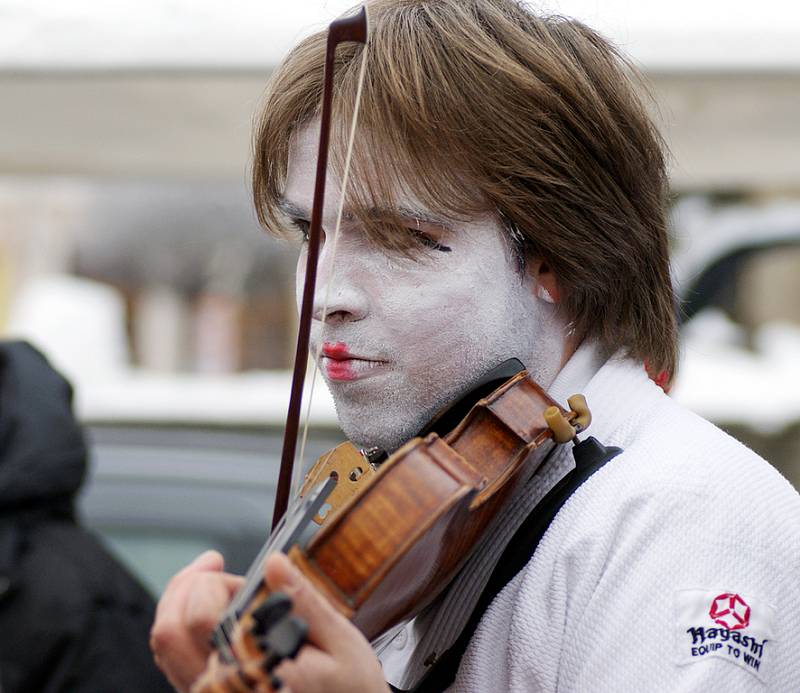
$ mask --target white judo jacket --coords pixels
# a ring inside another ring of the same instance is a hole
[[[594,416],[590,433],[603,443],[624,449],[580,487],[559,512],[527,566],[498,595],[484,615],[466,651],[451,691],[461,693],[514,692],[636,693],[800,691],[800,496],[778,472],[745,446],[671,400],[648,377],[641,363],[618,358],[609,360],[585,383],[594,352],[582,347],[550,390],[560,400],[577,389],[584,393]],[[399,631],[380,654],[389,683],[409,689],[433,659],[455,639],[503,548],[528,511],[573,464],[568,446],[563,446],[531,481],[519,505],[490,532],[448,594],[426,614]]]

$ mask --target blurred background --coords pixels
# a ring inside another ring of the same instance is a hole
[[[75,383],[76,407],[93,443],[92,473],[81,501],[84,518],[157,595],[171,573],[209,545],[223,550],[232,569],[244,570],[265,537],[271,512],[294,339],[294,251],[259,231],[248,195],[251,123],[271,70],[298,38],[329,23],[350,1],[150,0],[88,1],[0,0],[0,332],[34,342]],[[672,152],[674,275],[682,300],[682,364],[672,396],[750,445],[800,486],[800,11],[794,3],[771,0],[741,7],[717,1],[663,3],[573,0],[550,1],[537,6],[584,20],[613,39],[642,69],[653,90],[653,111]],[[312,456],[340,439],[329,397],[321,387],[313,408]]]

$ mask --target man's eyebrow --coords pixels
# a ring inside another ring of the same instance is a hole
[[[303,208],[295,204],[284,198],[280,197],[277,201],[277,207],[282,213],[289,217],[295,218],[310,219],[310,211]]]
[[[277,206],[280,211],[288,217],[301,219],[310,220],[311,216],[311,210],[296,204],[280,196],[277,201]],[[343,216],[343,220],[349,221],[353,219],[353,214],[344,211]]]
[[[414,208],[406,206],[400,206],[392,210],[375,210],[379,213],[383,213],[389,215],[395,215],[398,217],[425,224],[440,227],[448,231],[452,231],[452,222],[427,210],[419,208]]]
[[[367,210],[366,215],[374,219],[385,219],[394,217],[414,222],[440,227],[448,231],[452,231],[452,222],[425,209],[403,205],[392,208],[386,207],[373,207]],[[311,216],[311,211],[284,198],[278,198],[277,207],[286,215],[290,217],[309,220]],[[352,212],[344,211],[342,217],[344,221],[351,221],[355,218]]]

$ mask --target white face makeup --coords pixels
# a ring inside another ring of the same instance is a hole
[[[498,222],[490,217],[454,224],[450,232],[432,223],[421,222],[418,230],[433,239],[420,262],[393,255],[366,242],[357,221],[343,221],[335,262],[331,263],[333,232],[340,193],[338,182],[329,174],[322,227],[328,235],[320,254],[312,336],[312,354],[321,342],[324,350],[319,365],[332,393],[342,429],[354,445],[394,450],[420,430],[437,410],[447,404],[490,369],[512,356],[520,359],[544,388],[550,385],[560,367],[564,348],[564,327],[553,304],[539,297],[534,280],[521,276]],[[310,219],[318,139],[318,125],[300,130],[291,143],[284,199],[303,221]],[[299,302],[306,260],[305,247],[298,260],[297,289]],[[326,319],[321,319],[326,282],[332,281]],[[411,200],[401,200],[402,206],[416,209],[420,206]],[[409,227],[417,229],[416,221],[410,220]]]

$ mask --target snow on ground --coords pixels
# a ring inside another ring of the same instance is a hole
[[[289,372],[251,372],[226,375],[188,374],[160,374],[130,370],[112,379],[83,383],[77,389],[77,411],[82,420],[88,422],[107,422],[249,426],[281,426],[285,421],[288,409],[291,376]],[[318,378],[312,403],[311,420],[315,425],[338,426],[332,399],[323,382]]]
[[[148,372],[132,367],[126,343],[123,300],[112,287],[90,280],[63,275],[48,275],[29,282],[20,292],[12,308],[5,338],[27,339],[44,353],[48,358],[74,384],[76,412],[84,422],[168,423],[226,425],[283,425],[288,408],[291,375],[285,371],[272,372],[260,371],[219,375]],[[322,379],[317,377],[310,418],[315,424],[336,426],[336,419],[332,399]]]
[[[686,328],[681,347],[682,357],[677,380],[671,394],[680,403],[715,423],[745,425],[763,433],[778,433],[790,424],[800,421],[800,327],[786,323],[765,324],[755,333],[752,350],[744,347],[742,330],[719,311],[707,310],[697,316]]]

